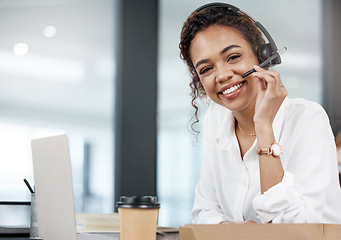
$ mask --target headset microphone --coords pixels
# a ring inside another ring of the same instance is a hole
[[[285,47],[279,50],[274,54],[260,64],[258,66],[262,68],[268,65],[270,62],[279,57],[279,55],[286,51],[288,49]],[[244,78],[253,73],[254,71],[255,73],[255,69],[253,67],[252,69],[245,73],[240,76],[243,78]]]

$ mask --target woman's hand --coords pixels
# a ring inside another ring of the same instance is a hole
[[[255,67],[256,72],[253,74],[258,86],[258,93],[256,101],[254,120],[258,146],[260,148],[264,148],[274,143],[275,142],[275,138],[272,126],[275,117],[283,101],[287,95],[287,91],[283,85],[282,81],[278,72],[263,69],[259,67]],[[282,181],[284,173],[283,167],[279,158],[271,155],[261,155],[259,158],[259,164],[261,192],[262,194],[275,185]]]
[[[253,68],[257,71],[251,75],[256,79],[258,87],[258,94],[256,102],[254,120],[256,128],[257,125],[271,127],[274,119],[283,101],[287,95],[287,91],[283,84],[279,73],[277,72],[263,69],[257,66]]]

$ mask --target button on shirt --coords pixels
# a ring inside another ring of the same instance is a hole
[[[202,174],[196,188],[195,199],[192,213],[193,223],[200,224],[216,224],[223,221],[238,222],[252,220],[261,223],[271,222],[278,223],[341,223],[341,192],[339,184],[337,159],[334,138],[327,115],[322,107],[316,103],[302,99],[290,99],[286,98],[282,104],[274,120],[273,128],[276,141],[282,146],[283,153],[280,157],[284,171],[282,182],[274,186],[263,194],[260,193],[260,180],[258,156],[256,152],[257,144],[257,139],[242,159],[238,142],[235,132],[235,122],[232,112],[226,108],[214,103],[210,107],[206,114],[204,126],[204,144]]]

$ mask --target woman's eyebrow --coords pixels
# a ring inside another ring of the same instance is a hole
[[[198,61],[196,65],[195,64],[195,68],[198,68],[198,66],[205,63],[209,61],[208,59],[205,59]]]
[[[237,45],[230,45],[226,47],[220,52],[221,55],[233,48],[241,48],[241,46]],[[195,68],[198,68],[198,66],[205,63],[209,61],[208,59],[203,59],[199,61],[198,61],[195,66]]]
[[[241,46],[237,45],[230,45],[228,46],[221,51],[221,54],[223,54],[229,50],[233,48],[241,48]]]

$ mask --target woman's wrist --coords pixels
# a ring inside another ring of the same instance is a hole
[[[255,122],[255,130],[258,138],[259,137],[265,135],[271,135],[273,132],[272,124],[256,124]]]
[[[274,143],[275,141],[272,125],[267,125],[263,124],[265,125],[255,125],[255,127],[257,138],[258,147],[263,148]]]

